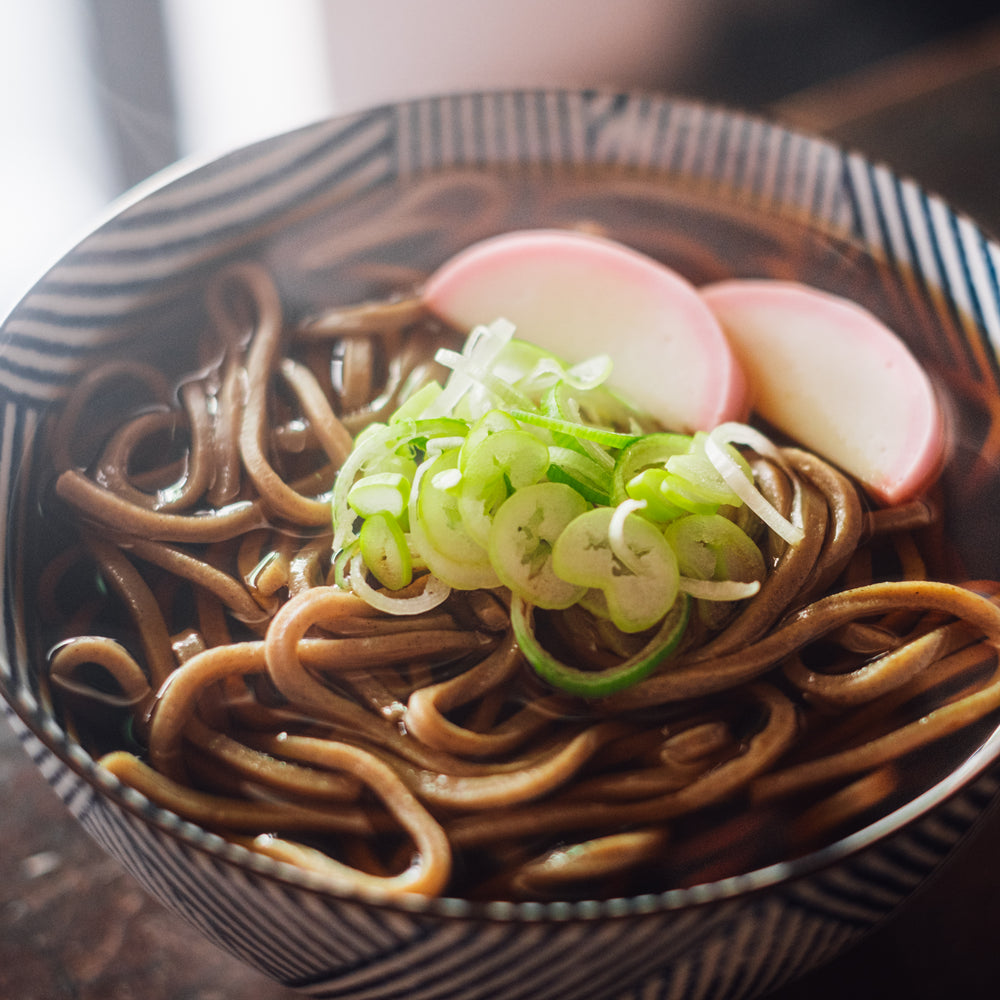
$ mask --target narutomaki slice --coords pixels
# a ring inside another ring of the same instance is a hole
[[[900,338],[870,311],[847,299],[801,284],[768,279],[732,279],[705,286],[700,293],[721,324],[747,374],[753,410],[770,423],[857,477],[877,500],[892,506],[918,495],[939,471],[946,443],[940,407],[928,374]]]

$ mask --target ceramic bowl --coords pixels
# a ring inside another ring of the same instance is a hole
[[[588,224],[659,256],[698,282],[736,273],[798,278],[860,299],[889,320],[961,399],[953,418],[958,429],[951,537],[975,576],[999,577],[1000,553],[985,527],[998,513],[970,499],[972,473],[995,476],[993,421],[1000,408],[996,351],[1000,330],[1000,250],[977,227],[913,183],[859,156],[755,117],[651,95],[535,91],[459,95],[384,106],[281,135],[147,186],[46,274],[7,319],[0,334],[0,495],[5,531],[0,681],[8,718],[31,757],[84,828],[156,897],[228,951],[292,988],[342,1000],[517,998],[738,998],[762,994],[841,952],[894,909],[958,844],[996,794],[1000,734],[988,732],[979,748],[917,799],[828,847],[797,860],[695,887],[608,900],[525,904],[418,898],[393,903],[334,894],[299,870],[257,856],[156,806],[103,771],[59,723],[39,685],[36,608],[24,575],[37,539],[23,530],[33,440],[47,413],[100,352],[137,352],[152,338],[191,336],[196,329],[198,293],[206,272],[227,259],[252,254],[272,267],[284,296],[299,307],[376,296],[422,275],[473,238],[521,226]],[[341,280],[344,259],[369,258],[363,282]],[[378,222],[356,225],[371,210]]]

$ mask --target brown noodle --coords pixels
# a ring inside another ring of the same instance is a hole
[[[185,377],[174,403],[162,374],[144,365],[111,361],[80,382],[51,428],[50,458],[58,475],[55,493],[78,525],[78,546],[58,555],[41,577],[40,605],[61,622],[48,679],[67,719],[102,755],[103,765],[156,802],[261,854],[302,866],[344,890],[524,898],[570,897],[687,884],[720,873],[714,838],[733,837],[735,865],[767,863],[807,849],[915,790],[900,760],[975,723],[1000,708],[998,589],[927,581],[918,536],[934,515],[926,504],[869,513],[853,483],[814,454],[783,447],[785,469],[749,453],[761,490],[807,532],[800,546],[761,537],[771,570],[760,592],[726,620],[705,613],[677,657],[634,688],[588,703],[547,689],[526,665],[510,631],[504,593],[456,593],[434,612],[393,620],[331,584],[329,490],[357,430],[395,408],[405,387],[431,373],[434,345],[455,340],[412,299],[356,306],[289,326],[274,283],[262,266],[246,263],[227,268],[209,286],[207,300],[219,361]],[[630,638],[610,638],[577,611],[542,625],[576,664],[602,666],[631,652]],[[113,430],[88,459],[77,432],[103,391],[124,379],[144,386],[151,404]],[[795,815],[754,855],[746,856],[744,831],[780,815]],[[129,719],[133,749],[105,734]],[[82,584],[88,564],[101,585]]]

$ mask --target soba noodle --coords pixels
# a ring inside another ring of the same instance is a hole
[[[607,895],[689,884],[805,851],[922,788],[922,748],[941,744],[1000,708],[997,587],[925,580],[926,529],[936,514],[923,502],[893,511],[870,511],[853,483],[817,455],[782,445],[780,464],[748,451],[758,484],[773,504],[806,532],[794,547],[768,532],[760,540],[770,568],[761,590],[725,621],[696,621],[674,659],[634,687],[589,701],[548,688],[527,665],[511,631],[507,591],[455,592],[440,606],[409,617],[388,616],[333,583],[329,491],[360,427],[393,411],[405,394],[433,373],[433,349],[457,339],[411,298],[335,310],[303,324],[286,319],[274,280],[262,266],[248,261],[223,269],[208,286],[206,364],[184,376],[175,395],[161,372],[139,363],[110,361],[81,380],[49,429],[49,457],[57,475],[54,503],[70,515],[76,538],[40,575],[39,599],[56,634],[48,681],[67,722],[109,770],[156,802],[259,853],[317,872],[338,889],[519,899]],[[584,611],[534,614],[540,633],[578,666],[600,668],[632,654],[644,638],[611,634]],[[132,413],[108,413],[107,395],[128,383],[146,403]],[[419,600],[428,580],[419,574],[405,595]],[[769,838],[754,833],[781,816]]]

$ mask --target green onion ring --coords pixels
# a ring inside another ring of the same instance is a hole
[[[570,420],[566,420],[525,409],[512,408],[508,411],[512,417],[521,422],[535,425],[576,438],[594,442],[606,448],[622,448],[636,441],[640,435],[622,433]]]
[[[521,650],[538,675],[547,682],[565,692],[587,698],[600,698],[615,693],[644,679],[665,659],[676,650],[685,632],[690,612],[690,599],[682,592],[662,621],[660,627],[650,641],[637,653],[615,666],[602,670],[582,670],[559,661],[541,646],[534,633],[533,620],[535,607],[516,595],[512,597],[510,612],[512,629]]]

